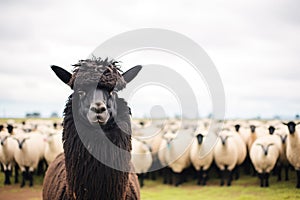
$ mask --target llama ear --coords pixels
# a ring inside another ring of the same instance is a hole
[[[55,73],[61,81],[62,81],[66,84],[68,84],[72,76],[72,74],[60,67],[53,65],[52,64],[51,68]]]
[[[126,82],[127,83],[128,83],[133,80],[142,68],[142,66],[140,65],[138,65],[130,69],[124,73],[122,75],[124,79]]]

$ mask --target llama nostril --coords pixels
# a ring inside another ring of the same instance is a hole
[[[100,110],[100,114],[101,113],[106,111],[106,108],[104,106],[99,109]]]
[[[98,114],[100,114],[106,111],[106,107],[103,105],[101,106],[93,106],[89,109],[92,111]]]

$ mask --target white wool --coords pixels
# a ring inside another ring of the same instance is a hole
[[[140,141],[133,138],[132,139],[132,147],[131,156],[132,156],[131,160],[132,162],[136,173],[140,174],[141,173],[147,173],[152,164],[152,157],[150,149],[148,145]]]
[[[228,170],[231,171],[232,171],[237,164],[238,160],[238,148],[235,140],[232,133],[229,132],[231,131],[223,131],[221,132],[220,132],[219,136],[224,138],[227,137],[225,144],[223,146],[221,139],[219,138],[218,139],[217,143],[214,149],[214,159],[216,163],[216,164],[220,170],[225,170],[225,166],[227,166]]]
[[[270,173],[270,172],[274,167],[279,157],[280,147],[279,149],[278,137],[273,135],[267,135],[269,136],[264,136],[257,139],[253,144],[250,150],[250,157],[253,164],[255,168],[258,173]],[[263,148],[268,148],[268,152],[266,156],[264,152]]]

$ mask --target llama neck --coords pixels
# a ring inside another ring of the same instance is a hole
[[[119,171],[111,168],[96,159],[86,148],[79,137],[78,132],[84,130],[78,130],[78,127],[75,127],[72,111],[72,104],[70,99],[65,110],[64,129],[63,135],[67,178],[68,189],[70,194],[78,199],[108,199],[117,200],[125,198],[125,192],[128,185],[128,172]],[[100,140],[90,145],[89,150],[91,149],[106,160],[116,163],[126,169],[130,170],[130,156],[121,156],[111,148],[112,145]],[[131,135],[122,131],[118,126],[105,130],[105,134],[112,143],[118,147],[130,152],[131,150]],[[118,111],[128,115],[128,107],[123,101],[123,106],[118,106]],[[98,130],[86,127],[84,134],[102,134],[96,131]],[[128,125],[130,128],[130,121],[127,121]],[[124,111],[127,107],[127,112]]]

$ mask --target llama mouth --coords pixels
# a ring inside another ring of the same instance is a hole
[[[88,115],[90,114],[87,115],[88,121],[91,123],[89,124],[96,125],[102,125],[106,124],[109,118],[109,115],[103,115],[105,116],[101,115]]]

